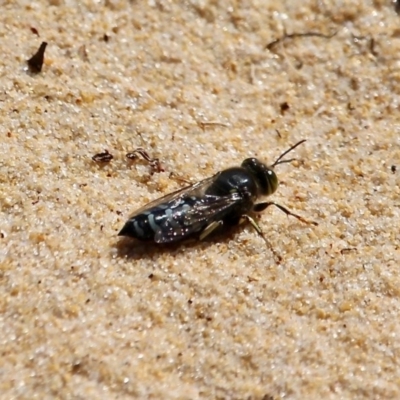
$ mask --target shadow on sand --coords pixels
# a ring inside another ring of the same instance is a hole
[[[117,249],[118,256],[134,260],[145,258],[151,258],[159,256],[165,253],[176,255],[184,251],[189,251],[193,249],[198,249],[205,252],[209,246],[214,243],[227,243],[234,238],[240,228],[238,225],[212,234],[200,242],[196,237],[174,243],[164,244],[158,244],[151,241],[145,242],[135,239],[127,237],[120,237],[113,247]]]

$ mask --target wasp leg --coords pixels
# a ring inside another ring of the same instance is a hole
[[[214,230],[223,225],[223,221],[221,220],[217,221],[215,221],[211,223],[204,229],[200,235],[199,239],[202,240],[204,239],[214,231]]]
[[[244,214],[243,216],[242,214],[242,219],[246,219],[253,227],[256,231],[263,239],[273,254],[278,264],[282,261],[282,257],[275,251],[271,244],[264,235],[260,227],[257,223],[253,218],[246,214]]]
[[[272,202],[262,202],[264,203],[259,203],[255,205],[254,204],[253,211],[258,212],[260,212],[264,210],[271,205],[275,206],[282,211],[287,215],[293,216],[302,222],[307,224],[311,224],[316,226],[319,224],[316,222],[307,220],[304,218],[294,213],[293,213],[286,208],[276,203]]]

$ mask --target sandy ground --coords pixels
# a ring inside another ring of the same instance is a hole
[[[1,1],[0,30],[0,133],[1,137],[0,182],[0,399],[400,399],[400,230],[400,18],[390,1],[195,1],[19,1]],[[316,227],[306,225],[270,207],[257,220],[283,261],[278,265],[262,239],[247,225],[209,241],[159,248],[116,237],[130,213],[142,205],[182,186],[170,173],[196,182],[253,155],[271,164],[285,149],[303,138],[308,141],[293,152],[298,161],[275,168],[282,185],[271,199],[320,224]],[[159,158],[165,171],[151,174],[151,165],[143,159],[128,161],[125,154],[139,147],[145,148],[151,158]],[[44,41],[48,43],[41,73],[29,72],[26,62]],[[97,164],[91,157],[106,150],[114,157],[109,163]],[[294,36],[309,32],[320,35]]]

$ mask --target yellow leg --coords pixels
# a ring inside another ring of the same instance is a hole
[[[199,238],[202,240],[204,239],[216,229],[222,225],[223,225],[223,221],[221,220],[219,221],[215,221],[208,225],[202,232]]]

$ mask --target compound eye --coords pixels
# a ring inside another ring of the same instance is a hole
[[[278,186],[278,180],[277,176],[273,170],[267,167],[266,171],[266,177],[265,186],[263,187],[264,191],[263,194],[266,195],[270,195],[274,193],[277,190]]]
[[[258,160],[254,158],[250,158],[243,161],[242,166],[252,173],[256,181],[259,188],[260,194],[265,195],[271,195],[277,190],[278,186],[278,180],[276,175],[272,168],[267,166]]]

